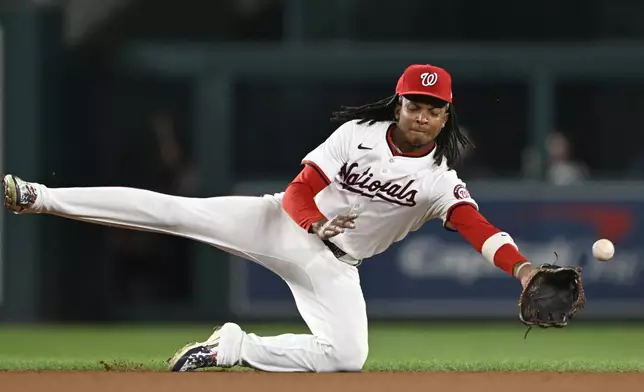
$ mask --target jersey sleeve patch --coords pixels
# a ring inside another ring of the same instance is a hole
[[[430,207],[427,215],[429,219],[438,219],[442,220],[444,226],[447,223],[450,213],[457,205],[468,204],[478,210],[478,205],[470,193],[465,183],[459,179],[454,171],[448,171],[441,175],[436,181],[430,193]]]
[[[459,200],[470,199],[471,199],[471,196],[468,190],[464,184],[457,184],[454,188],[453,193],[455,198]]]

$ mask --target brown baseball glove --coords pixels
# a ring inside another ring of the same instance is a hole
[[[519,301],[519,317],[522,322],[530,327],[537,326],[544,328],[552,327],[559,328],[565,327],[577,312],[585,306],[586,300],[582,280],[580,267],[565,267],[548,264],[543,264],[531,278],[521,293]]]

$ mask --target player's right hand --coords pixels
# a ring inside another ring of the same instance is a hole
[[[325,240],[345,232],[345,229],[351,229],[355,228],[355,224],[354,220],[358,217],[355,213],[348,215],[339,215],[330,220],[323,220],[315,222],[311,225],[312,231],[318,235],[323,240]]]

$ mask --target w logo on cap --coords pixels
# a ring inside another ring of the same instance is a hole
[[[425,72],[420,75],[421,79],[421,84],[424,86],[431,86],[435,85],[438,80],[438,76],[436,72],[430,73]]]

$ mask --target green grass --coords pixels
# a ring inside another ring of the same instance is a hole
[[[370,354],[366,369],[376,371],[420,371],[424,370],[475,371],[599,371],[644,372],[644,325],[590,325],[579,323],[563,329],[533,329],[526,340],[522,339],[526,328],[514,324],[440,325],[402,324],[393,325],[373,324],[370,328]],[[120,371],[141,370],[166,371],[165,360],[178,348],[189,341],[202,340],[210,334],[210,326],[112,326],[108,327],[18,326],[0,326],[0,370],[113,370]],[[267,335],[289,332],[307,332],[301,325],[243,325],[247,331]]]

